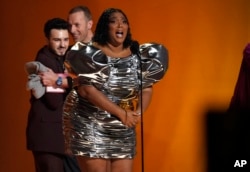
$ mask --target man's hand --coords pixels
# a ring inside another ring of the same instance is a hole
[[[40,73],[39,75],[40,75],[42,83],[46,86],[51,86],[56,87],[56,81],[58,77],[59,76],[50,69],[48,71]]]

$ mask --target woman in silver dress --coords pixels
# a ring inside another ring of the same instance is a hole
[[[167,69],[168,59],[167,51],[163,45],[153,43],[143,44],[139,46],[136,42],[132,40],[128,19],[122,10],[111,8],[104,11],[99,19],[93,39],[93,42],[85,46],[78,46],[78,42],[74,47],[67,55],[66,65],[70,74],[76,77],[75,87],[68,96],[65,102],[63,116],[66,153],[76,155],[83,172],[131,172],[133,167],[133,159],[136,153],[136,136],[135,127],[140,121],[141,115],[146,109],[149,106],[152,94],[152,85],[160,80],[164,75]]]

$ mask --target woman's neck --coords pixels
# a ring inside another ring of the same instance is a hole
[[[118,46],[115,46],[109,43],[108,44],[103,46],[98,46],[97,44],[97,47],[101,49],[107,56],[116,58],[119,57],[128,57],[131,53],[129,48],[124,48],[122,44]]]

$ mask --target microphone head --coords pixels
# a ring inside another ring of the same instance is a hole
[[[138,41],[133,41],[131,44],[130,49],[133,54],[138,54],[139,52],[139,45]]]

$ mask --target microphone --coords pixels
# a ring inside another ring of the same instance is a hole
[[[130,49],[132,53],[138,55],[140,57],[139,45],[138,41],[133,41],[131,44]]]

